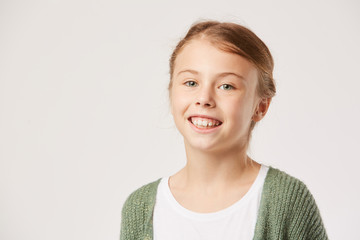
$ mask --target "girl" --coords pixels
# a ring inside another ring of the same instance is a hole
[[[247,149],[253,128],[266,114],[272,98],[276,91],[272,74],[273,68],[273,59],[266,45],[250,30],[237,24],[207,21],[198,23],[192,26],[185,37],[178,43],[170,59],[170,75],[169,92],[172,114],[176,125],[184,139],[187,162],[185,167],[172,176],[161,178],[138,189],[127,198],[122,211],[121,240],[136,239],[174,240],[181,239],[191,240],[202,239],[327,239],[327,235],[314,199],[303,182],[279,170],[259,163],[247,156]]]

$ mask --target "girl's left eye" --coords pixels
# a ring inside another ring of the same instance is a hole
[[[227,84],[222,84],[220,87],[220,89],[225,90],[230,90],[235,88],[231,85]]]

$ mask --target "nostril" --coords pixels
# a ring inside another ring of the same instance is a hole
[[[207,107],[211,107],[215,106],[215,103],[212,101],[203,101],[199,100],[201,101],[196,101],[195,105],[199,106],[203,105],[201,106]]]

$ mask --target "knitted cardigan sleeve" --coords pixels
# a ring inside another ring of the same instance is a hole
[[[260,209],[258,219],[255,230],[255,239],[278,239],[301,240],[324,240],[328,239],[319,211],[313,196],[303,182],[277,169],[270,168],[267,177],[268,179],[264,182],[263,194],[260,205]]]
[[[157,187],[161,179],[158,180],[145,185],[141,187],[129,195],[124,204],[122,210],[120,240],[148,240],[152,239],[153,226],[152,225],[152,215],[155,202],[156,196]]]

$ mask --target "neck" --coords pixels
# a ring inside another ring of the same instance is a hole
[[[260,165],[248,157],[246,152],[246,148],[229,149],[225,151],[217,152],[209,152],[191,148],[191,147],[185,144],[187,163],[180,173],[182,176],[184,186],[197,190],[196,189],[203,191],[210,192],[218,191],[220,189],[225,189],[231,187],[232,185],[245,182],[251,174],[258,171]]]

